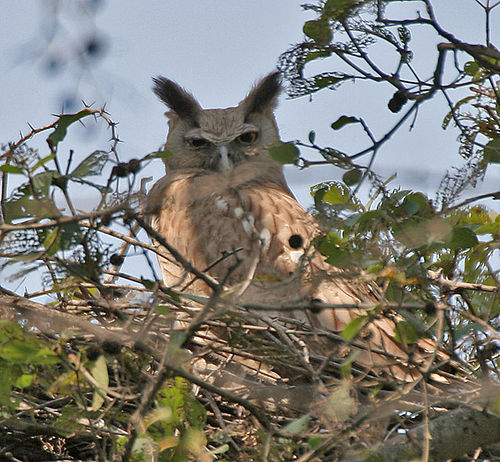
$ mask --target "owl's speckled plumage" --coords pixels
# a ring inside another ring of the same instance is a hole
[[[169,132],[164,149],[174,155],[165,159],[166,175],[153,188],[148,199],[147,211],[157,232],[198,269],[225,283],[236,302],[275,305],[295,303],[309,304],[316,299],[328,304],[376,304],[380,297],[377,287],[360,279],[349,278],[339,270],[324,263],[324,258],[315,251],[310,241],[319,233],[313,219],[295,199],[286,184],[281,165],[271,159],[267,147],[280,140],[273,112],[281,89],[279,75],[274,73],[265,77],[235,108],[203,110],[193,96],[173,82],[162,77],[155,79],[154,91],[169,108]],[[371,334],[365,339],[367,347],[357,359],[371,369],[391,361],[377,351],[386,351],[404,361],[408,356],[394,338],[394,323],[391,319],[381,318],[373,321],[369,327]],[[346,324],[365,312],[361,309],[322,309],[318,314],[307,310],[294,312],[296,317],[323,329],[340,332]],[[192,279],[174,259],[160,259],[164,283],[179,289],[188,286],[187,291],[205,295],[210,292],[202,281]],[[421,341],[421,348],[432,350],[432,342]],[[241,263],[234,268],[237,258]]]

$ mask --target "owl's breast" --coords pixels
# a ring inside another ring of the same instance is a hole
[[[155,186],[147,208],[156,215],[157,231],[199,270],[206,271],[213,277],[232,285],[251,279],[260,280],[282,280],[289,277],[296,270],[316,231],[311,218],[290,194],[287,187],[264,176],[245,178],[245,182],[236,182],[230,176],[212,175],[193,175],[178,176]],[[171,285],[175,277],[179,278],[179,271],[168,266],[179,266],[162,259],[162,267],[165,281]]]

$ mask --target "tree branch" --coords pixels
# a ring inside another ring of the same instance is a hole
[[[429,460],[436,462],[444,461],[462,456],[473,451],[477,448],[486,446],[500,441],[500,418],[487,412],[469,408],[462,408],[450,412],[430,422],[429,427],[431,438],[430,443]],[[397,436],[389,440],[374,452],[373,456],[377,456],[386,462],[398,462],[414,460],[420,460],[425,436],[425,427],[423,425],[409,431],[404,435]],[[352,459],[343,459],[347,461],[353,462]],[[364,457],[358,461],[368,459]]]

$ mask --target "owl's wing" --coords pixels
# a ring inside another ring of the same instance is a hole
[[[399,379],[410,380],[414,374],[408,365],[409,361],[423,365],[434,358],[436,343],[425,338],[409,348],[396,341],[397,324],[403,320],[392,311],[367,317],[367,310],[354,307],[360,305],[376,307],[382,300],[381,290],[374,283],[365,279],[359,274],[354,275],[325,263],[325,258],[314,248],[312,240],[321,233],[311,216],[295,199],[285,186],[275,184],[250,185],[239,190],[239,198],[242,208],[255,224],[256,232],[260,238],[260,261],[256,275],[258,280],[248,287],[249,294],[242,297],[254,301],[253,293],[260,295],[260,303],[272,298],[263,290],[255,290],[265,284],[268,292],[273,291],[273,283],[258,282],[259,271],[279,276],[284,280],[290,279],[292,283],[286,287],[286,296],[281,290],[281,303],[297,296],[299,291],[305,302],[318,301],[326,305],[337,305],[335,309],[322,309],[318,313],[311,312],[307,315],[315,326],[325,330],[341,332],[348,323],[361,316],[365,316],[365,326],[357,343],[364,346],[358,350],[357,360],[372,370],[376,369],[389,371]],[[275,288],[280,286],[280,282],[275,282]],[[342,304],[351,306],[342,309]]]

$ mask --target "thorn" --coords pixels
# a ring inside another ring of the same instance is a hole
[[[35,132],[35,129],[28,121],[27,124],[33,132],[34,130]]]
[[[85,103],[86,102],[82,99],[81,101],[83,105],[84,105],[86,109],[90,109],[95,103],[95,101],[89,104]]]

